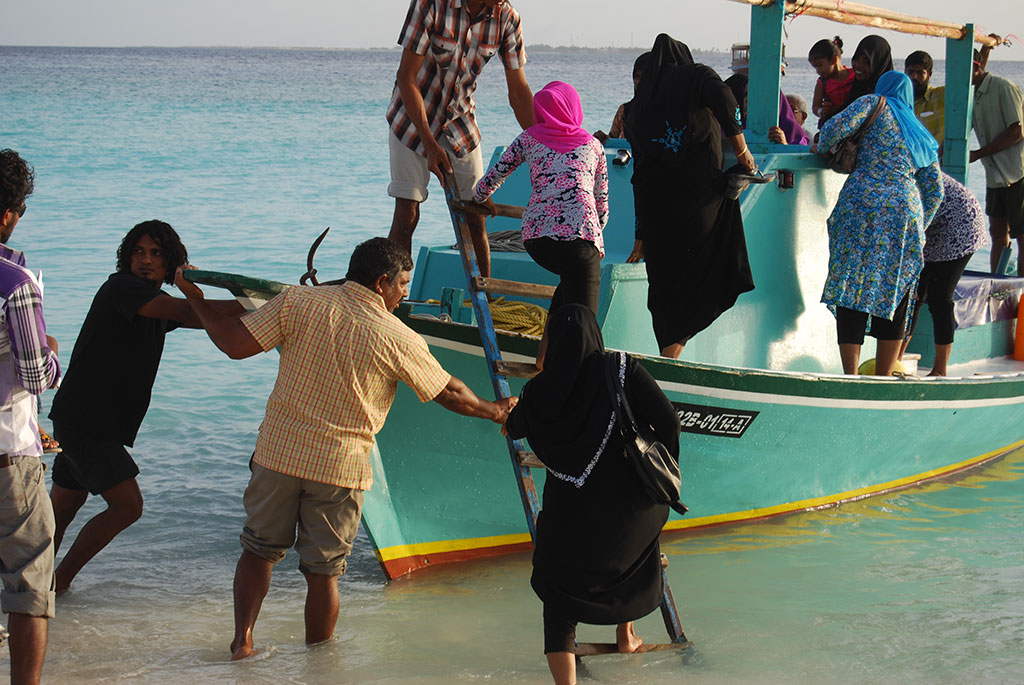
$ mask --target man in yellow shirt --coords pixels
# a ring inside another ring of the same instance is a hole
[[[914,110],[917,117],[939,143],[939,152],[941,157],[944,138],[944,128],[945,86],[929,86],[933,70],[933,58],[925,51],[916,51],[905,57],[905,73],[911,80],[914,91]]]
[[[374,238],[355,247],[345,282],[339,285],[291,288],[240,320],[224,316],[206,303],[201,290],[177,272],[175,282],[188,299],[215,344],[231,358],[241,359],[281,346],[279,372],[256,443],[252,475],[243,500],[247,516],[241,537],[243,550],[234,578],[235,634],[231,647],[234,660],[248,657],[253,650],[252,630],[269,585],[273,566],[294,543],[308,587],[305,612],[307,645],[322,642],[333,636],[339,608],[337,578],[343,573],[361,517],[363,494],[373,484],[369,456],[395,396],[398,380],[408,385],[423,402],[432,400],[457,413],[504,423],[517,398],[492,402],[482,399],[457,378],[447,373],[430,353],[425,340],[392,314],[407,294],[413,263],[407,251],[392,239]]]

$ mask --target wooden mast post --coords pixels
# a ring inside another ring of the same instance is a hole
[[[972,84],[974,28],[974,24],[966,24],[964,28],[964,36],[960,39],[946,38],[946,68],[945,123],[942,164],[943,170],[951,176],[966,185],[968,180],[969,154],[969,140],[972,120],[973,92]]]

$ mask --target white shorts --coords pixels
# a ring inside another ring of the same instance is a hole
[[[427,158],[404,145],[389,128],[389,144],[391,179],[388,189],[388,194],[393,197],[423,202],[428,196],[428,185],[433,175],[428,171]],[[468,154],[460,158],[453,153],[443,137],[441,145],[446,151],[453,169],[460,198],[464,200],[471,200],[476,183],[483,177],[482,153],[479,145]]]

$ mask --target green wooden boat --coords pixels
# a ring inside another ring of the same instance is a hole
[[[666,531],[691,530],[835,505],[954,473],[1024,446],[1024,365],[1011,359],[1014,320],[985,321],[958,331],[949,378],[841,376],[833,317],[819,301],[829,261],[825,223],[845,178],[830,171],[805,147],[777,145],[748,132],[748,142],[762,171],[778,175],[775,183],[752,186],[741,199],[748,247],[756,288],[687,345],[682,362],[658,357],[647,308],[645,266],[624,263],[633,241],[631,166],[612,163],[629,144],[622,140],[607,141],[613,214],[607,230],[599,317],[607,347],[637,354],[678,409],[682,428],[683,499],[691,509],[685,519],[673,514]],[[364,523],[385,573],[393,578],[427,566],[528,549],[531,540],[505,442],[491,423],[463,419],[432,403],[423,404],[402,385],[373,455],[375,482],[365,499]],[[420,250],[410,299],[397,314],[425,338],[442,365],[483,395],[491,384],[471,309],[461,306],[465,278],[457,251],[444,246]],[[784,6],[752,7],[749,131],[765,131],[776,123]],[[945,171],[965,180],[971,101],[970,75],[973,27],[969,24],[947,42]],[[192,272],[195,281],[226,287],[252,308],[288,285],[226,274]],[[553,285],[554,276],[536,266],[524,252],[493,252],[492,277]],[[533,361],[538,341],[535,337],[499,332],[498,339],[505,361]],[[521,206],[529,195],[529,176],[519,169],[499,191],[496,201]],[[1024,282],[976,276],[1014,305]],[[931,352],[930,321],[922,321],[911,347],[927,365]],[[517,228],[513,219],[490,220],[489,231]],[[865,343],[864,357],[872,356],[871,342]],[[545,474],[536,469],[538,490]],[[515,392],[523,382],[509,379]]]

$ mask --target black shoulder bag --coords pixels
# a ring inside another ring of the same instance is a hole
[[[859,145],[863,135],[870,127],[878,117],[886,103],[886,96],[879,96],[877,103],[864,123],[853,133],[835,144],[826,154],[826,166],[840,174],[850,174],[855,169]]]
[[[680,500],[681,475],[677,459],[670,453],[666,446],[657,439],[650,427],[646,425],[638,426],[630,409],[619,371],[625,368],[625,353],[619,351],[618,364],[613,357],[606,366],[606,380],[611,400],[615,409],[624,445],[625,458],[632,463],[644,491],[651,500],[659,504],[666,504],[683,516],[689,509]]]

